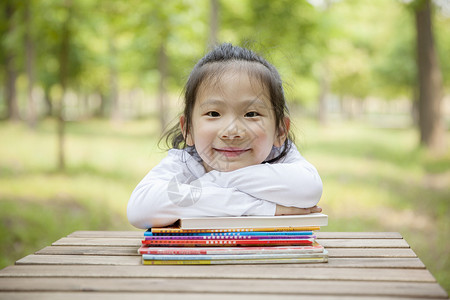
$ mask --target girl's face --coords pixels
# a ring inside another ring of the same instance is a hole
[[[199,88],[191,119],[192,125],[189,132],[185,137],[187,145],[195,147],[202,160],[207,173],[212,170],[225,171],[231,171],[241,168],[262,163],[268,156],[273,146],[280,147],[285,142],[286,134],[275,122],[275,117],[267,89],[257,80],[252,80],[245,71],[239,71],[233,68],[224,73],[222,77],[212,84],[202,84]],[[186,130],[184,117],[180,117],[180,121],[183,132]],[[285,121],[288,129],[289,121],[286,117]]]

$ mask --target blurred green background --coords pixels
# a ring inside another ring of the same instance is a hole
[[[179,0],[154,1],[60,0],[6,0],[1,2],[0,35],[0,269],[76,230],[132,230],[126,219],[126,205],[131,192],[144,175],[167,154],[158,145],[161,132],[176,121],[181,108],[182,87],[194,64],[217,42],[227,42],[251,48],[264,56],[277,67],[284,81],[298,147],[306,158],[318,168],[324,182],[324,193],[320,204],[329,216],[327,231],[399,231],[446,290],[450,291],[449,235],[450,153],[448,146],[450,121],[450,7],[449,1],[403,0],[290,0]],[[431,27],[425,20],[431,18]]]

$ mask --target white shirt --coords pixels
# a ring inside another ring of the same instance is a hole
[[[212,171],[207,173],[198,157],[190,154],[186,150],[172,149],[168,151],[168,156],[150,171],[136,187],[129,200],[127,210],[129,222],[136,227],[140,228],[161,227],[169,225],[183,217],[226,216],[259,215],[275,215],[276,204],[291,207],[307,208],[314,206],[319,202],[322,192],[322,182],[316,168],[302,157],[293,144],[290,150],[285,157],[272,164],[266,163],[250,166],[229,172]]]

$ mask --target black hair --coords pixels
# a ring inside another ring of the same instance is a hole
[[[275,117],[275,123],[278,129],[280,127],[286,131],[287,136],[281,151],[277,157],[273,158],[266,162],[273,162],[285,156],[289,150],[293,141],[293,135],[287,129],[284,122],[284,118],[289,114],[283,89],[281,77],[275,67],[262,57],[251,50],[233,45],[229,43],[224,43],[216,47],[197,62],[190,74],[184,89],[184,109],[183,114],[185,118],[185,133],[184,135],[178,123],[165,134],[165,138],[167,146],[177,149],[185,149],[187,146],[184,136],[189,133],[192,125],[192,120],[191,118],[199,88],[206,81],[218,77],[232,65],[238,64],[248,72],[250,77],[258,79],[263,86],[267,88]]]

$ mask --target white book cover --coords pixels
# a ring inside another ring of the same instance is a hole
[[[180,225],[181,229],[217,229],[230,228],[228,229],[237,228],[262,228],[293,227],[322,226],[328,225],[328,216],[321,213],[310,213],[312,214],[298,215],[270,216],[253,216],[231,217],[210,217],[184,218],[180,219]]]

